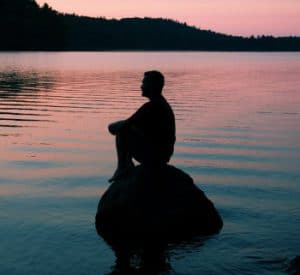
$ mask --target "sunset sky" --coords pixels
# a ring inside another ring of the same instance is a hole
[[[158,0],[76,0],[37,0],[39,4],[47,3],[52,7],[58,11],[98,17],[103,16],[107,18],[140,17],[161,17],[174,19],[205,29],[209,29],[223,33],[248,36],[253,35],[269,34],[277,36],[292,35],[296,35],[300,36],[300,0]]]

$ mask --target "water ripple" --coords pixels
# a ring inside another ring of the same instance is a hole
[[[140,96],[140,81],[146,68],[160,68],[166,75],[166,86],[164,93],[173,107],[177,121],[177,142],[171,163],[189,173],[197,184],[213,201],[224,219],[224,228],[221,234],[211,238],[203,246],[194,241],[190,248],[186,246],[172,250],[172,265],[178,274],[282,274],[286,260],[298,255],[300,237],[299,233],[300,135],[299,113],[300,107],[299,81],[300,63],[299,54],[279,53],[142,53],[0,53],[0,208],[7,210],[0,212],[1,221],[0,234],[4,237],[1,252],[3,264],[0,268],[3,274],[34,274],[38,269],[40,273],[67,274],[106,274],[113,261],[113,254],[95,235],[93,222],[98,199],[109,185],[107,181],[114,171],[116,164],[114,137],[107,132],[107,123],[128,117],[146,100]],[[84,268],[77,263],[85,263]]]

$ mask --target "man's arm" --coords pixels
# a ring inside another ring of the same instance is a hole
[[[145,135],[138,125],[139,125],[143,124],[145,120],[145,116],[148,116],[150,104],[148,102],[138,109],[132,116],[125,120],[122,120],[111,123],[108,127],[109,132],[113,135],[116,135],[122,130],[126,127],[130,127],[132,131],[134,131],[137,135],[141,136],[141,137]]]
[[[131,131],[142,138],[146,137],[145,136],[145,132],[144,134],[143,131],[135,126],[136,125],[130,125],[130,122],[127,120],[122,120],[120,121],[114,122],[110,124],[109,124],[108,128],[109,132],[113,135],[117,135],[120,131],[126,127],[130,127]]]
[[[108,128],[109,132],[113,135],[117,135],[122,129],[128,125],[128,121],[126,120],[120,120],[122,121],[117,121],[110,124],[109,124]]]

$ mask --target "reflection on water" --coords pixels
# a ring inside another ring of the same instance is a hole
[[[109,271],[114,259],[111,251],[97,236],[94,230],[94,215],[98,200],[108,185],[107,180],[115,168],[114,142],[106,129],[108,123],[128,116],[145,101],[140,95],[140,81],[145,70],[160,69],[165,73],[167,79],[165,94],[172,105],[177,119],[177,142],[172,163],[190,173],[198,184],[215,203],[226,224],[220,235],[209,240],[202,246],[170,248],[170,261],[175,271],[181,274],[282,274],[287,267],[289,261],[297,256],[300,237],[299,233],[300,219],[299,191],[300,177],[300,95],[299,91],[300,55],[296,53],[61,53],[0,53],[0,209],[6,209],[0,212],[1,223],[0,234],[5,237],[0,250],[2,261],[0,273],[15,274],[29,274],[37,271],[44,274],[103,274]]]
[[[7,98],[11,97],[13,98],[18,95],[18,92],[26,93],[29,97],[34,96],[34,92],[44,88],[45,89],[51,89],[53,82],[50,75],[43,76],[36,72],[32,72],[4,71],[0,71],[0,77],[1,97]]]

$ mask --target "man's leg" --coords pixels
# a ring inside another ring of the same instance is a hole
[[[134,166],[132,159],[132,155],[130,151],[129,140],[127,140],[131,137],[129,135],[129,131],[120,131],[116,136],[116,141],[117,161],[117,168],[113,176],[109,180],[109,182],[112,182],[126,176]]]

